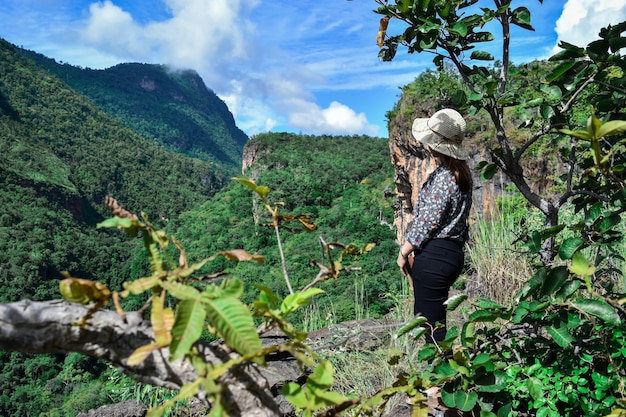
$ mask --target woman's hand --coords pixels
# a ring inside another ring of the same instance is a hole
[[[397,261],[397,265],[398,265],[402,273],[405,277],[410,278],[411,276],[410,272],[410,268],[408,260],[408,256],[405,257],[402,253],[402,251],[400,251],[398,255]]]
[[[413,252],[413,246],[409,242],[405,242],[401,247],[398,255],[397,262],[402,274],[406,277],[410,279],[411,277],[411,266],[408,260],[409,255]]]

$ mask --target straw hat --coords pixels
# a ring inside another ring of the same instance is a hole
[[[443,109],[433,114],[430,118],[418,118],[414,120],[412,127],[412,134],[416,141],[428,146],[433,150],[459,160],[465,160],[469,159],[469,155],[462,145],[462,142],[466,132],[466,123],[462,115],[452,109]]]

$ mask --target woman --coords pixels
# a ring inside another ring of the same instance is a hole
[[[446,310],[444,304],[448,297],[450,287],[458,277],[464,264],[463,244],[468,240],[468,220],[472,199],[472,179],[466,160],[470,157],[462,145],[467,123],[457,111],[450,109],[442,109],[428,118],[420,118],[413,120],[412,135],[431,155],[437,164],[422,186],[413,210],[413,218],[407,227],[406,240],[402,245],[396,262],[404,275],[412,280],[414,295],[414,314],[425,316],[434,330],[431,335],[427,335],[427,342],[440,341],[444,339],[446,334]],[[414,259],[411,267],[407,259],[412,252]]]

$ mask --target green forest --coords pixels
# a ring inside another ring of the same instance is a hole
[[[0,190],[4,204],[0,216],[0,301],[7,302],[23,299],[42,300],[59,298],[58,283],[64,270],[78,277],[105,282],[111,289],[122,288],[120,283],[147,275],[149,268],[140,242],[117,231],[96,228],[96,224],[109,216],[103,197],[110,194],[129,210],[146,213],[149,219],[177,237],[185,247],[191,259],[200,259],[226,249],[242,248],[268,257],[262,267],[219,260],[206,267],[206,273],[229,272],[244,277],[249,292],[253,283],[262,283],[285,296],[286,288],[281,275],[276,273],[279,262],[273,230],[253,222],[253,193],[227,176],[241,171],[242,138],[223,133],[235,130],[231,115],[215,104],[201,124],[214,125],[217,117],[224,128],[201,135],[209,138],[186,148],[154,139],[168,136],[142,130],[141,121],[153,129],[160,114],[171,113],[171,104],[157,96],[148,107],[136,109],[129,97],[132,81],[124,92],[114,89],[108,80],[118,80],[117,67],[104,74],[56,63],[1,41],[0,91],[2,140]],[[319,235],[329,242],[377,243],[370,257],[349,279],[323,284],[328,294],[318,301],[321,315],[333,315],[333,323],[368,315],[381,316],[388,311],[391,302],[383,296],[401,285],[391,262],[396,248],[392,209],[393,169],[389,162],[387,140],[362,136],[312,136],[270,132],[252,138],[245,146],[258,146],[260,154],[254,168],[260,172],[256,182],[269,185],[273,200],[284,202],[284,210],[311,215],[320,228],[314,233],[296,233],[283,236],[294,286],[303,286],[316,275],[307,257],[320,257]],[[77,355],[28,356],[0,351],[3,365],[0,392],[0,414],[10,416],[43,415],[73,415],[117,398],[107,382],[113,373],[127,385],[130,380],[98,361]],[[163,77],[182,87],[168,94],[186,94],[192,74],[169,75],[159,67],[129,65],[125,76],[135,81],[138,74],[151,74],[159,86]],[[196,93],[196,101],[180,112],[184,113],[215,98],[206,90],[204,95]],[[139,308],[147,300],[130,298],[125,308]],[[188,122],[183,118],[158,128],[171,129]],[[92,90],[78,95],[81,81]],[[188,131],[185,137],[198,139],[197,131]],[[237,170],[233,170],[233,159],[239,157]],[[65,80],[74,77],[71,87]],[[143,112],[153,115],[142,119]]]
[[[442,404],[465,414],[484,417],[527,416],[626,416],[626,309],[624,232],[626,143],[626,62],[621,55],[626,22],[600,30],[599,40],[582,47],[561,42],[561,51],[544,62],[510,63],[508,37],[500,57],[476,48],[495,39],[483,26],[495,21],[506,34],[513,26],[532,31],[530,12],[505,2],[496,10],[485,8],[466,14],[473,2],[374,2],[381,17],[379,59],[391,62],[399,52],[431,54],[434,67],[401,88],[400,100],[387,114],[390,138],[264,133],[248,139],[235,125],[231,114],[193,71],[171,72],[160,66],[127,63],[102,71],[71,67],[0,40],[0,194],[0,302],[60,299],[59,282],[67,272],[93,290],[95,280],[120,293],[125,312],[149,306],[155,341],[145,349],[168,348],[173,358],[189,358],[197,378],[183,386],[176,399],[187,400],[201,389],[211,399],[211,416],[228,412],[230,404],[219,379],[238,359],[219,366],[207,365],[193,346],[197,340],[223,339],[231,350],[258,365],[276,348],[293,355],[301,367],[312,370],[305,381],[287,383],[280,391],[303,415],[378,415],[402,399],[411,399],[413,415],[426,416],[429,388],[438,388]],[[493,204],[496,216],[484,219],[476,207],[464,272],[446,305],[454,321],[444,342],[425,346],[421,340],[430,329],[423,317],[401,317],[409,292],[395,265],[398,173],[389,155],[392,144],[413,151],[403,138],[413,118],[443,107],[456,107],[468,117],[468,146],[476,151],[472,164],[477,189],[502,172],[508,184]],[[71,416],[107,404],[135,398],[152,407],[150,416],[176,415],[175,392],[138,383],[104,361],[74,353],[33,355],[8,351],[0,351],[0,416]],[[399,329],[390,330],[387,349],[317,353],[303,343],[307,331],[349,320],[386,317],[402,320]],[[289,340],[278,347],[262,347],[257,331],[262,324],[275,327]],[[401,20],[408,27],[402,34],[385,33],[389,19]],[[241,173],[242,158],[253,153],[255,162]],[[124,207],[109,212],[107,195]],[[95,291],[86,300],[101,301]],[[373,373],[376,382],[360,380]]]

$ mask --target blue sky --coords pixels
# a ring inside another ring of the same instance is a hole
[[[194,68],[202,77],[206,85],[225,101],[235,118],[237,125],[249,135],[267,131],[284,131],[309,134],[362,134],[387,137],[385,114],[397,101],[401,87],[411,82],[424,70],[432,67],[430,55],[409,55],[401,49],[393,63],[380,62],[375,41],[380,16],[372,12],[378,5],[372,0],[1,0],[0,8],[0,38],[68,64],[97,69],[105,68],[124,62],[162,63],[175,68]],[[599,29],[607,24],[626,20],[626,0],[543,0],[513,0],[514,7],[525,5],[531,10],[534,32],[516,30],[512,37],[513,62],[517,64],[549,56],[560,39],[581,46],[596,38]],[[400,34],[404,29],[400,22],[391,20],[388,34]],[[480,0],[486,5],[493,6],[491,1]]]

